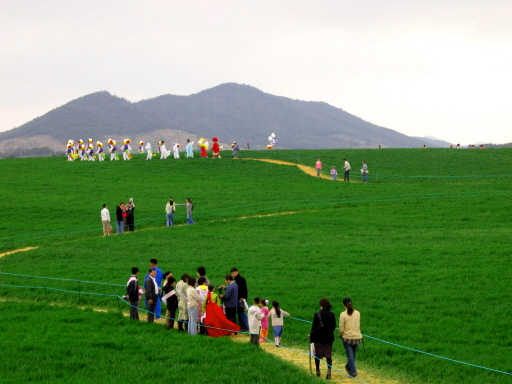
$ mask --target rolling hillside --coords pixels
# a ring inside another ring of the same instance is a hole
[[[300,101],[268,94],[248,85],[228,83],[188,96],[163,95],[158,97],[133,103],[104,91],[84,96],[55,109],[19,127],[0,134],[0,152],[11,152],[17,148],[35,148],[48,147],[53,150],[55,146],[62,151],[68,139],[92,139],[105,141],[110,137],[119,140],[129,137],[134,143],[140,140],[155,142],[162,139],[168,142],[175,140],[183,143],[188,137],[194,141],[203,136],[209,140],[216,135],[222,144],[228,144],[235,140],[241,143],[249,142],[254,149],[263,149],[268,142],[267,137],[273,132],[277,135],[279,149],[376,148],[379,144],[383,147],[421,147],[424,142],[392,130],[374,125],[343,110],[322,102]]]

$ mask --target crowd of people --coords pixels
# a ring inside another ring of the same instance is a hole
[[[108,149],[105,150],[103,143],[99,141],[94,142],[93,138],[89,138],[86,143],[81,139],[75,144],[75,140],[68,140],[66,147],[66,155],[68,161],[73,161],[79,159],[82,161],[105,161],[106,156],[105,151],[110,155],[110,161],[115,161],[120,160],[119,153],[122,153],[123,160],[128,161],[133,158],[133,152],[130,139],[124,139],[119,147],[117,143],[114,139],[108,139]],[[168,158],[172,152],[173,158],[177,159],[181,158],[180,151],[180,144],[174,140],[172,149],[167,149],[164,139],[158,142],[157,152],[162,160]],[[150,142],[148,142],[140,141],[138,147],[138,153],[143,154],[147,153],[146,160],[150,160],[158,154],[154,153]],[[206,139],[201,138],[198,142],[200,157],[208,157],[209,143]],[[223,148],[218,144],[219,138],[215,137],[211,139],[213,143],[211,154],[212,158],[220,158],[220,152]],[[194,158],[193,141],[187,138],[187,144],[185,148],[185,158]],[[238,158],[240,148],[235,140],[231,145],[231,149],[233,152],[233,158]]]
[[[131,269],[131,275],[127,281],[125,298],[130,304],[130,319],[139,320],[139,302],[142,301],[147,311],[147,321],[151,323],[162,317],[162,305],[166,310],[165,320],[167,329],[173,329],[176,322],[178,332],[187,332],[191,335],[199,334],[214,337],[236,335],[240,332],[249,333],[251,343],[257,346],[268,339],[268,331],[271,321],[275,346],[280,348],[283,331],[284,317],[290,317],[289,313],[281,309],[278,301],[273,301],[269,310],[269,301],[258,297],[253,298],[250,308],[247,303],[248,297],[247,280],[233,267],[224,277],[224,283],[216,288],[207,277],[205,267],[201,266],[197,268],[196,277],[183,273],[178,282],[171,271],[162,272],[156,259],[150,259],[149,269],[145,277],[143,287],[139,286],[139,270],[136,266]],[[335,340],[336,321],[329,299],[323,298],[319,301],[320,309],[314,314],[309,338],[314,347],[312,352],[315,357],[316,375],[321,377],[320,362],[325,356],[327,364],[326,380],[331,378],[332,356],[332,347]],[[346,298],[342,300],[345,308],[339,319],[339,335],[346,352],[347,362],[345,369],[350,376],[354,377],[358,375],[355,363],[357,350],[362,338],[360,327],[360,313],[354,309],[351,298]]]
[[[135,229],[135,204],[133,198],[130,198],[128,204],[121,202],[116,208],[116,233],[121,234],[128,231],[133,232]],[[187,224],[194,224],[192,214],[194,207],[191,199],[187,198],[185,203],[180,204],[176,204],[171,196],[165,207],[166,215],[166,226],[174,226],[174,217],[176,206],[185,206],[187,213]],[[107,204],[103,204],[103,208],[100,213],[103,226],[103,236],[108,236],[112,234],[112,228],[110,218],[110,213]]]
[[[344,170],[344,181],[349,182],[350,180],[350,174],[351,166],[347,159],[343,158],[344,164],[343,168]],[[362,161],[361,171],[362,177],[362,182],[368,182],[369,180],[368,176],[369,170],[366,161]],[[320,178],[322,167],[322,162],[318,158],[315,164],[316,176]],[[333,164],[330,171],[332,181],[333,180],[337,180],[338,173],[336,168]]]

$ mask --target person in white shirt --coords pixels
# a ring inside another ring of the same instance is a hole
[[[343,168],[345,169],[344,176],[344,181],[350,182],[349,181],[349,175],[351,167],[349,163],[346,159],[343,159],[344,163],[344,167]]]
[[[265,315],[260,308],[261,302],[260,298],[255,298],[253,301],[253,305],[249,308],[248,313],[248,317],[250,337],[250,342],[255,345],[259,346],[259,337],[261,329],[261,321]]]
[[[146,143],[146,147],[147,155],[146,160],[151,160],[152,158],[152,148],[150,143],[148,143],[150,142]]]
[[[101,218],[103,225],[103,236],[107,236],[111,234],[112,233],[112,229],[110,223],[110,216],[108,208],[107,209],[107,204],[103,204],[103,208],[101,211]]]

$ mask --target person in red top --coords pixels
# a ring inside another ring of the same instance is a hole
[[[319,177],[320,177],[320,173],[322,168],[322,164],[320,160],[321,159],[317,159],[315,166],[316,170],[316,176]]]
[[[221,158],[220,153],[220,147],[218,143],[218,139],[219,138],[216,137],[212,138],[213,143],[212,150],[213,154],[213,158]]]

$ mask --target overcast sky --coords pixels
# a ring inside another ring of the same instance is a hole
[[[432,136],[456,143],[494,142],[499,143],[512,142],[512,0],[340,0],[336,1],[260,0],[173,1],[91,0],[0,0],[0,132],[21,125],[73,99],[101,90],[135,101],[165,94],[188,95],[228,82],[249,84],[267,93],[303,100],[326,102],[373,123],[413,136]]]

